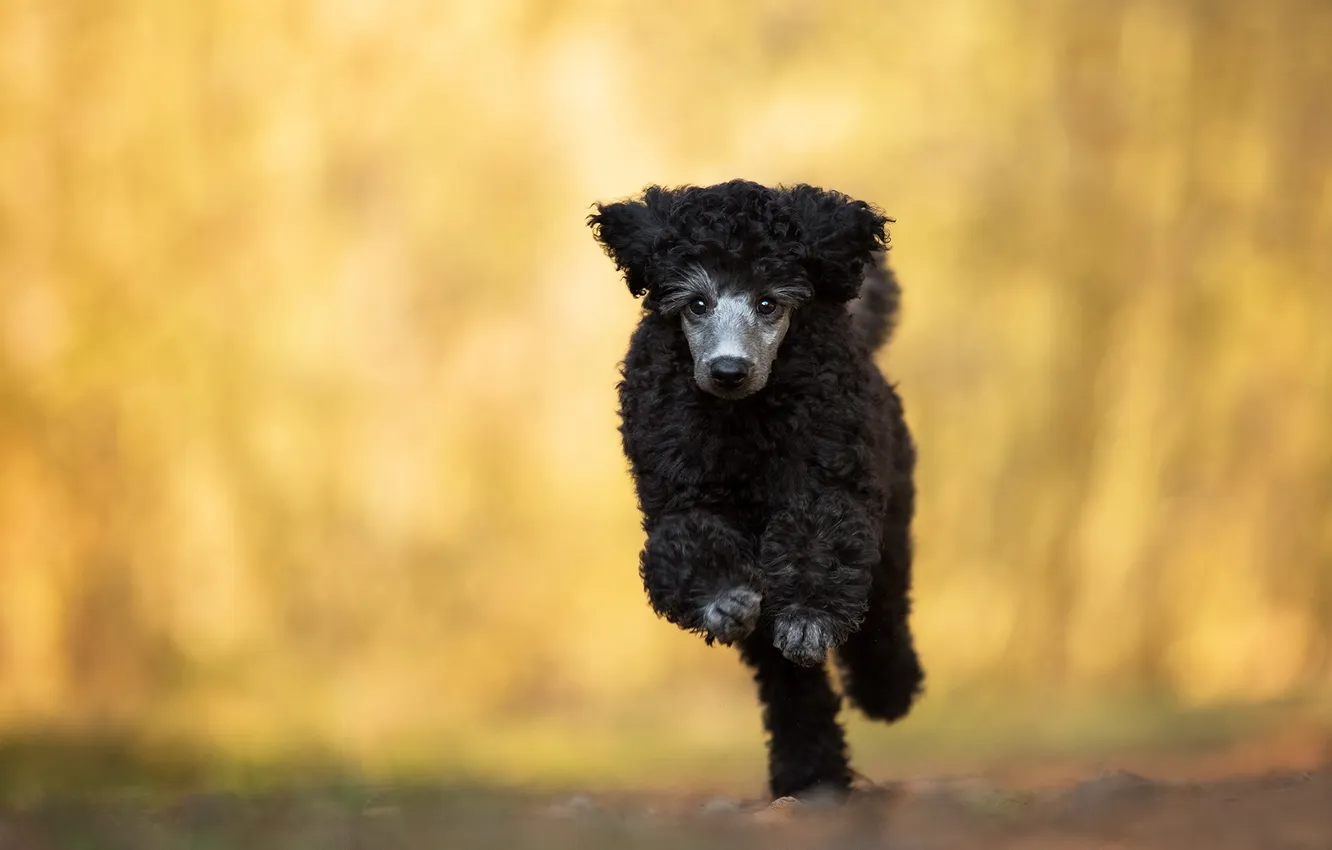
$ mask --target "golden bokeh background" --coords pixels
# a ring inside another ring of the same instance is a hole
[[[635,570],[642,533],[615,428],[615,371],[639,310],[583,223],[593,201],[627,196],[649,183],[814,182],[875,202],[895,218],[893,259],[905,287],[903,325],[881,362],[900,385],[920,447],[916,626],[930,691],[911,719],[890,730],[854,722],[856,751],[887,770],[899,752],[931,757],[988,741],[1129,740],[1155,716],[1278,704],[1313,716],[1332,706],[1332,142],[1332,7],[1320,0],[1082,3],[1042,0],[635,2],[604,0],[199,0],[8,0],[0,6],[0,737],[178,747],[261,764],[317,754],[370,771],[416,768],[489,780],[631,782],[761,774],[761,733],[751,683],[736,659],[652,617]]]

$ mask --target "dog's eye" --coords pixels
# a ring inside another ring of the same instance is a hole
[[[702,299],[696,299],[689,304],[689,312],[699,316],[703,315],[707,310],[707,303]]]
[[[765,298],[758,303],[757,308],[757,312],[763,315],[770,315],[777,309],[777,305],[775,301]]]

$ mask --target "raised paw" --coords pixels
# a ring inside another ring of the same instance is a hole
[[[823,663],[833,642],[832,631],[824,615],[807,613],[783,613],[776,618],[773,631],[774,645],[789,660],[802,666],[815,666]]]
[[[719,642],[728,645],[748,635],[754,628],[760,613],[761,594],[751,588],[741,585],[722,592],[706,605],[703,611],[703,622],[709,635]]]

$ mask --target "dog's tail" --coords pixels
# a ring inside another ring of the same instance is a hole
[[[900,287],[894,273],[887,263],[886,252],[876,252],[873,263],[867,271],[861,286],[859,297],[850,302],[849,308],[853,326],[858,334],[866,341],[871,351],[875,351],[888,342],[896,326],[900,307]]]

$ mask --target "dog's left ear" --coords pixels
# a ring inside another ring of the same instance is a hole
[[[836,192],[801,184],[784,190],[787,207],[800,226],[800,239],[805,250],[804,262],[817,296],[843,303],[858,296],[865,269],[873,262],[875,253],[886,249],[888,236],[884,227],[892,220],[867,203]]]
[[[670,193],[658,186],[650,186],[644,192],[642,200],[630,200],[606,204],[596,204],[597,213],[588,216],[588,225],[594,230],[594,236],[624,276],[630,292],[636,297],[646,295],[650,288],[647,271],[652,256],[657,249],[671,201]]]

